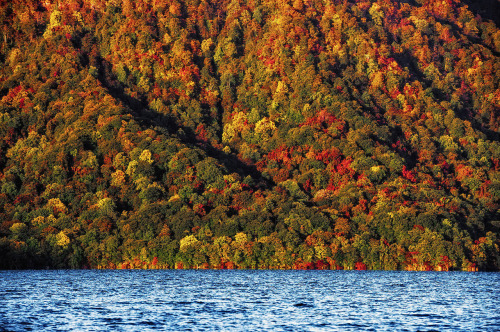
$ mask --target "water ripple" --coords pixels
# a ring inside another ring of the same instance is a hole
[[[500,305],[500,273],[439,273],[328,271],[0,271],[0,331],[191,331],[259,331],[263,330],[284,331],[434,331],[500,330],[500,316],[497,312]]]

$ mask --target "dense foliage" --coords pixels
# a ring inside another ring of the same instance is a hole
[[[496,5],[490,1],[468,3],[457,0],[371,1],[355,0],[108,0],[18,0],[1,2],[0,79],[0,268],[99,268],[260,268],[494,270],[500,269],[500,30],[484,4]]]

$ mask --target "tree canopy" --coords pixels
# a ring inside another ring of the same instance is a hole
[[[322,269],[500,270],[500,28],[485,6],[491,1],[297,0],[292,1],[238,0],[64,0],[19,0],[1,2],[0,75],[0,268],[229,268]]]

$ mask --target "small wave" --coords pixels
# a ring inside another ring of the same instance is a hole
[[[173,304],[182,305],[189,305],[193,304],[193,302],[183,301],[178,301],[180,302],[176,302]]]
[[[434,319],[442,319],[446,318],[440,315],[429,313],[412,313],[414,314],[410,314],[410,316],[423,318]]]
[[[357,330],[369,331],[373,331],[374,330],[371,326],[367,324],[355,323],[342,323],[344,324],[339,324],[339,327],[351,329],[354,328]]]
[[[292,306],[299,307],[314,307],[314,305],[307,303],[299,302],[301,303],[296,303]]]
[[[433,315],[429,314],[414,313],[409,315],[412,315],[410,316],[419,317],[430,317]]]
[[[227,315],[228,314],[235,314],[240,313],[243,311],[236,309],[222,309],[224,310],[215,311],[219,314]]]
[[[122,323],[123,321],[123,319],[119,317],[106,317],[102,319],[105,323],[114,324]]]
[[[159,325],[155,322],[149,321],[143,321],[139,323],[138,324],[138,325],[153,326]]]
[[[489,330],[495,330],[500,331],[500,320],[499,320],[494,323],[488,323],[484,325]]]

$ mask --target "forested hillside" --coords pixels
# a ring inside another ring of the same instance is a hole
[[[0,268],[247,268],[469,270],[500,270],[500,55],[499,2],[488,1],[243,0],[13,0],[0,3]]]

